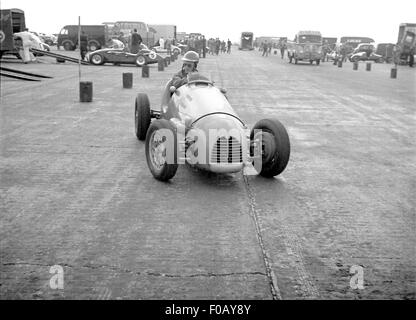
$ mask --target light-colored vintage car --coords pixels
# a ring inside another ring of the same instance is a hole
[[[286,168],[290,154],[290,144],[288,135],[284,126],[277,119],[265,119],[258,121],[250,131],[242,119],[238,116],[229,103],[224,90],[216,87],[212,81],[198,73],[188,76],[188,83],[178,88],[171,86],[171,82],[167,83],[164,90],[160,110],[151,109],[148,95],[139,92],[135,102],[135,135],[140,140],[145,140],[146,157],[148,166],[154,177],[159,180],[166,181],[174,177],[179,164],[187,163],[200,169],[218,173],[235,173],[250,167],[262,176],[271,177],[278,175]]]
[[[166,48],[162,48],[162,46],[155,46],[151,48],[154,51],[158,53],[162,53],[165,54],[167,53],[167,49]],[[181,48],[177,47],[179,46],[171,45],[171,53],[174,54],[178,55],[182,53]]]

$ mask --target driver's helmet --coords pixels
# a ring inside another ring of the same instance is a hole
[[[182,61],[187,62],[191,62],[198,63],[199,61],[199,56],[197,52],[193,51],[187,51],[182,59]]]

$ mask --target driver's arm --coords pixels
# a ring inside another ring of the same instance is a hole
[[[175,74],[172,80],[172,85],[178,88],[187,83],[188,82],[188,78],[186,77],[182,77],[181,74]]]

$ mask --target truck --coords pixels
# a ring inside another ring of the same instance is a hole
[[[169,25],[153,24],[149,24],[149,29],[153,29],[155,33],[155,37],[156,43],[162,36],[165,40],[167,39],[176,40],[177,38],[177,29],[176,25]]]
[[[103,25],[80,25],[81,32],[84,32],[88,37],[88,47],[89,51],[94,51],[100,49],[105,46],[108,39],[108,31],[106,25],[102,24]],[[57,43],[58,49],[61,45],[66,51],[75,50],[78,45],[78,33],[79,25],[67,25],[63,27],[58,35],[58,39]]]
[[[0,10],[0,59],[5,54],[11,54],[18,55],[13,36],[14,33],[21,32],[26,29],[25,19],[25,15],[23,10],[15,8],[11,9],[4,9]]]
[[[252,50],[254,49],[253,42],[253,38],[254,36],[252,32],[242,32],[241,34],[241,38],[240,43],[239,50]]]
[[[416,23],[401,23],[399,26],[399,30],[397,44],[400,50],[400,64],[407,64],[411,54],[415,55],[414,52],[416,45]]]
[[[291,64],[293,59],[296,65],[300,61],[309,61],[311,65],[315,61],[318,66],[322,58],[322,37],[320,31],[299,31],[296,35],[294,41],[287,41],[287,49],[289,60]]]

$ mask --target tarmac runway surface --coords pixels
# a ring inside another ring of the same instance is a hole
[[[158,109],[164,84],[180,69],[181,61],[175,61],[160,73],[155,65],[150,65],[150,78],[141,78],[141,69],[134,66],[82,66],[82,81],[93,81],[93,103],[79,103],[78,65],[71,63],[58,64],[50,57],[39,57],[40,63],[23,65],[19,60],[3,59],[2,66],[54,76],[35,83],[1,78],[1,197],[0,299],[412,299],[416,299],[415,146],[415,69],[399,66],[397,79],[390,79],[390,65],[373,63],[371,71],[366,71],[363,62],[355,72],[349,62],[339,68],[328,61],[318,66],[307,63],[291,64],[274,54],[266,58],[257,51],[239,51],[233,47],[232,53],[200,59],[199,72],[211,77],[218,86],[226,88],[229,101],[241,118],[251,127],[260,119],[274,117],[280,120],[288,130],[291,143],[291,156],[287,169],[279,176],[271,179],[241,174],[215,174],[197,170],[187,165],[181,166],[168,184],[155,180],[147,167],[144,143],[137,140],[134,133],[134,101],[138,92],[148,93],[152,108]],[[63,271],[63,289],[53,289],[51,266],[61,266]],[[122,72],[134,72],[133,89],[122,89]],[[354,286],[358,277],[363,287]]]

